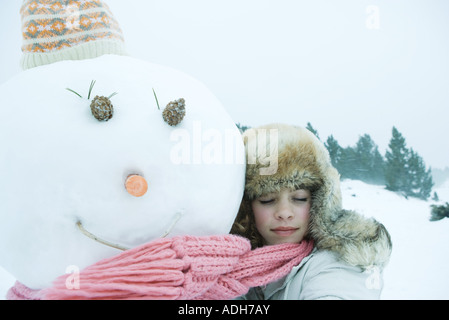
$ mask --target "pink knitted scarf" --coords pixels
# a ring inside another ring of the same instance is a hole
[[[31,290],[18,282],[9,290],[7,298],[12,300],[19,299],[56,299],[179,299],[188,300],[205,299],[209,300],[232,299],[247,293],[249,288],[268,284],[285,276],[313,250],[312,241],[303,241],[299,244],[283,244],[263,247],[251,250],[249,240],[233,235],[199,237],[184,236],[167,239],[158,239],[99,262],[82,270],[79,275],[79,285],[74,289],[68,289],[66,284],[68,274],[57,278],[52,287],[38,291]]]

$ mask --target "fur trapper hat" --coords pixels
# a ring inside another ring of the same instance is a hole
[[[262,195],[274,192],[278,192],[283,188],[288,188],[292,190],[305,189],[311,191],[312,199],[310,214],[309,230],[306,236],[314,240],[315,245],[318,249],[336,251],[347,263],[365,268],[372,266],[383,267],[388,261],[391,253],[392,243],[388,232],[382,224],[371,218],[366,218],[355,212],[343,209],[340,185],[340,175],[331,163],[328,151],[320,140],[306,128],[278,124],[272,124],[248,130],[243,133],[246,150],[247,162],[246,182],[244,198],[231,233],[239,234],[250,239],[254,247],[264,245],[260,241],[260,236],[255,228],[254,219],[251,207],[251,202]]]

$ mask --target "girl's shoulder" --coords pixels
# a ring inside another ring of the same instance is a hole
[[[332,251],[326,250],[320,250],[314,249],[312,253],[309,255],[308,259],[304,260],[295,268],[300,269],[308,270],[306,271],[313,273],[319,273],[322,269],[337,268],[348,268],[356,272],[362,272],[363,270],[359,267],[350,265],[343,261],[337,253]]]
[[[380,295],[383,284],[381,270],[375,267],[364,269],[360,267],[350,265],[342,260],[337,253],[325,250],[314,250],[311,255],[300,264],[292,270],[286,280],[287,284],[286,289],[287,299],[321,299],[326,298],[351,299],[378,299]]]
[[[319,250],[315,249],[311,254],[302,260],[300,264],[293,268],[291,272],[285,277],[263,287],[252,288],[244,298],[250,300],[305,300],[328,299],[365,299],[374,300],[379,299],[382,287],[382,275],[379,269],[374,268],[363,269],[359,267],[350,265],[342,260],[337,253],[331,251]]]

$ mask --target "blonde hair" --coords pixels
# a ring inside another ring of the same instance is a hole
[[[254,215],[252,208],[252,201],[244,197],[238,214],[231,229],[230,233],[241,236],[246,238],[250,241],[252,249],[256,248],[261,247],[265,244],[265,241],[258,231],[256,227]]]

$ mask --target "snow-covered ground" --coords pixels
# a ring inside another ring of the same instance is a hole
[[[430,205],[436,202],[430,201],[423,201],[412,198],[407,199],[395,193],[387,191],[384,187],[369,185],[359,181],[347,180],[342,182],[344,208],[356,210],[366,216],[374,217],[385,225],[391,234],[393,245],[393,252],[390,262],[385,271],[384,276],[385,286],[381,299],[449,299],[449,218],[434,222],[429,222],[430,210]],[[0,296],[3,298],[7,290],[15,281],[13,277],[0,267]],[[434,190],[438,193],[440,200],[439,205],[449,201],[449,182],[446,185]]]
[[[440,188],[435,189],[440,199],[438,203],[431,201],[424,201],[412,198],[407,199],[395,193],[387,191],[384,187],[369,185],[359,181],[343,181],[342,189],[345,208],[356,210],[366,216],[372,216],[384,224],[391,234],[393,245],[393,250],[390,262],[384,272],[385,287],[381,299],[449,299],[449,219],[431,222],[429,221],[431,204],[443,204],[449,201],[449,182]]]

